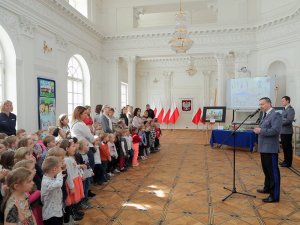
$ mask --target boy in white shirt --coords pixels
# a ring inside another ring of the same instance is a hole
[[[63,225],[63,205],[62,192],[61,188],[63,184],[63,177],[61,167],[61,163],[58,158],[53,156],[48,156],[44,161],[42,165],[42,169],[44,174],[42,181],[41,188],[41,200],[43,204],[42,214],[44,223],[46,225]]]

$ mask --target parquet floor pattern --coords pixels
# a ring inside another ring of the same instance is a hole
[[[85,218],[81,221],[80,225],[214,225],[276,225],[300,225],[300,171],[300,159],[295,160],[293,169],[281,168],[281,199],[279,203],[265,204],[260,200],[267,195],[256,193],[256,189],[261,187],[263,183],[263,175],[258,152],[252,153],[245,150],[238,150],[236,156],[236,183],[237,191],[256,195],[256,198],[235,194],[224,202],[221,200],[230,193],[222,187],[232,188],[232,149],[213,149],[209,146],[204,145],[207,141],[207,135],[200,131],[164,131],[161,141],[161,151],[153,154],[145,161],[140,161],[140,166],[129,170],[113,177],[109,184],[102,186],[92,186],[92,190],[97,193],[96,197],[90,200],[94,208],[85,211]]]

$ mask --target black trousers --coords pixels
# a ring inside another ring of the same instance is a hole
[[[291,166],[292,165],[293,157],[292,139],[293,134],[281,134],[281,142],[284,154],[284,162],[289,166]]]
[[[278,154],[276,153],[261,153],[261,159],[262,167],[265,177],[264,185],[264,189],[270,192],[270,196],[274,198],[275,200],[279,200],[280,198],[280,173],[278,165]]]
[[[51,217],[50,219],[42,221],[44,222],[44,225],[63,225],[63,217]]]

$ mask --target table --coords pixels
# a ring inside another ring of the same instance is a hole
[[[235,135],[236,135],[235,140],[235,146],[237,147],[244,148],[248,148],[252,152],[256,142],[257,144],[257,138],[256,134],[252,131],[251,130],[248,130],[244,131],[237,131]],[[210,139],[210,143],[211,147],[215,143],[223,145],[233,146],[234,145],[232,131],[226,130],[212,130],[211,136]]]

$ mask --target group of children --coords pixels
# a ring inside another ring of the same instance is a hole
[[[100,130],[96,133],[92,157],[89,153],[90,149],[89,143],[85,140],[78,141],[76,137],[72,138],[65,117],[65,128],[50,128],[47,133],[41,131],[28,135],[24,129],[17,130],[16,136],[10,136],[0,133],[0,163],[2,167],[0,171],[1,193],[1,223],[5,222],[11,224],[27,224],[50,225],[71,224],[82,219],[84,215],[83,209],[87,209],[93,207],[88,200],[96,195],[90,191],[91,184],[102,185],[108,182],[114,174],[125,171],[129,168],[139,166],[138,158],[145,160],[151,152],[159,151],[159,139],[161,132],[156,120],[145,121],[143,126],[138,129],[134,127],[128,127],[121,121],[114,125],[114,133],[110,134],[104,133]],[[64,129],[61,135],[58,134]]]

